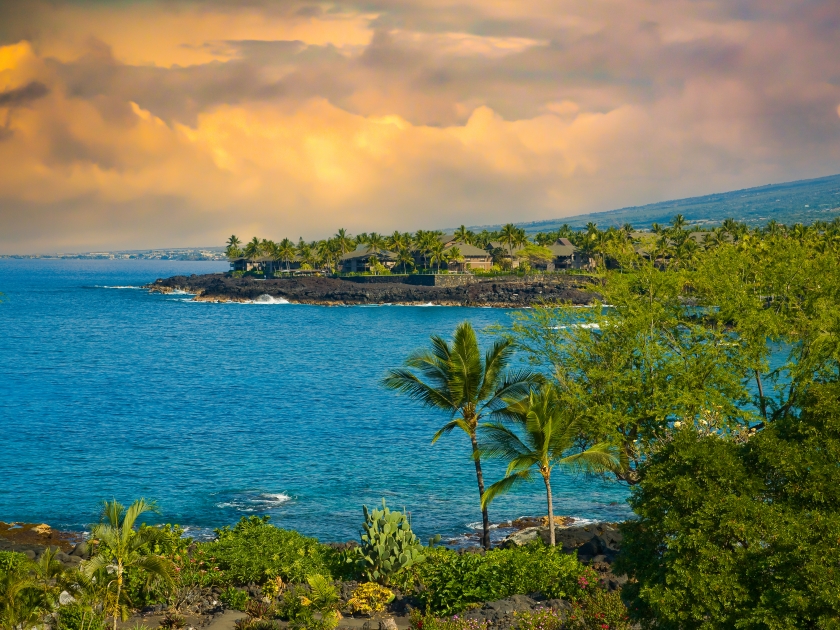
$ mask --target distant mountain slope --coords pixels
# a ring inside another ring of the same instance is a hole
[[[752,225],[764,224],[772,219],[785,224],[804,223],[809,224],[818,220],[831,220],[836,216],[840,216],[840,174],[828,177],[755,187],[736,191],[662,202],[552,220],[516,224],[529,233],[555,230],[565,223],[574,228],[581,228],[592,222],[602,229],[629,223],[636,228],[649,228],[652,223],[668,223],[675,214],[683,214],[690,223],[717,225],[728,217]],[[473,229],[491,229],[499,226],[481,226]]]

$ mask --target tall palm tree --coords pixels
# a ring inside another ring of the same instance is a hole
[[[499,422],[482,424],[479,430],[482,438],[482,447],[476,456],[483,455],[506,460],[508,464],[505,477],[488,487],[482,498],[482,506],[486,507],[498,496],[511,490],[522,482],[531,482],[534,478],[534,468],[541,475],[546,489],[550,545],[555,546],[553,498],[551,486],[551,474],[555,468],[576,472],[601,473],[618,470],[621,466],[615,447],[605,442],[601,442],[581,451],[574,452],[574,446],[581,433],[581,428],[577,420],[566,413],[557,395],[556,389],[550,382],[546,382],[537,390],[518,400],[507,398],[509,405],[497,414],[513,421],[514,428]]]
[[[228,240],[227,242],[227,246],[231,248],[238,248],[238,247],[241,243],[240,239],[235,235],[231,235]]]
[[[368,247],[369,251],[372,255],[376,255],[382,252],[385,248],[385,238],[375,232],[368,234],[365,244]]]
[[[480,499],[484,496],[485,490],[476,430],[483,417],[504,406],[505,397],[517,398],[525,395],[530,387],[539,377],[527,371],[511,371],[507,369],[514,349],[511,340],[497,340],[482,358],[475,332],[469,322],[464,322],[456,328],[451,344],[436,334],[431,337],[431,348],[414,351],[406,360],[403,368],[389,370],[382,382],[385,387],[407,395],[428,407],[444,411],[452,417],[433,437],[432,443],[457,428],[461,430],[470,438]],[[482,543],[486,550],[490,548],[490,524],[486,505],[482,505],[482,520],[483,524]]]
[[[148,527],[135,530],[134,526],[139,516],[145,513],[157,511],[156,505],[142,498],[135,501],[127,508],[115,500],[104,504],[103,519],[91,529],[91,539],[98,541],[95,553],[91,559],[83,563],[82,572],[89,577],[101,569],[107,568],[111,579],[109,587],[114,589],[112,603],[113,629],[117,630],[118,617],[127,618],[128,608],[123,602],[124,597],[123,588],[125,572],[130,568],[135,568],[147,574],[148,578],[159,580],[169,587],[174,586],[174,567],[170,561],[160,556],[146,554],[145,549],[159,538],[160,530]]]
[[[683,230],[687,223],[683,215],[678,213],[672,220],[672,225],[675,231]]]
[[[262,245],[259,239],[255,236],[246,246],[244,252],[245,256],[250,259],[254,259],[260,256],[262,252]]]
[[[397,254],[397,262],[401,264],[403,268],[403,273],[407,273],[407,265],[414,266],[414,257],[408,247],[403,247],[398,250]]]
[[[335,243],[337,244],[339,252],[339,256],[342,256],[355,248],[355,241],[344,228],[339,229],[334,237]]]
[[[444,255],[447,262],[463,262],[465,259],[461,251],[457,246],[454,246],[445,251]]]
[[[508,253],[512,263],[513,260],[512,251],[514,244],[517,240],[518,236],[518,229],[513,224],[509,223],[502,227],[500,234],[500,241],[504,244],[508,244]]]
[[[439,239],[435,239],[429,245],[430,262],[436,265],[438,274],[440,270],[440,263],[446,260],[445,246]]]
[[[286,271],[289,272],[290,261],[295,257],[295,245],[290,239],[285,238],[278,244],[277,253],[286,264]]]
[[[472,233],[462,224],[459,228],[455,230],[454,235],[456,241],[465,244],[472,244]]]

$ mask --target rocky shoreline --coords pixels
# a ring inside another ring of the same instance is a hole
[[[520,308],[547,302],[563,301],[578,305],[590,304],[595,296],[587,288],[592,279],[586,277],[561,275],[530,278],[515,277],[477,278],[473,281],[459,286],[421,286],[405,283],[398,280],[365,283],[330,277],[302,277],[278,278],[262,280],[250,277],[233,277],[227,273],[185,276],[176,276],[158,280],[146,286],[151,292],[162,293],[182,292],[192,294],[195,301],[223,302],[244,302],[284,300],[290,303],[335,306],[368,305],[433,305]]]

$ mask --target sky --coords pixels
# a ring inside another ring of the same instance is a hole
[[[241,237],[323,239],[338,230],[389,232],[546,219],[771,183],[840,173],[840,2],[833,0],[402,0],[321,3],[304,0],[249,0],[240,2],[3,0],[0,4],[0,254],[221,245],[232,232]]]

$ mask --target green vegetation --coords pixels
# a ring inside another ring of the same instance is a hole
[[[523,371],[507,371],[513,349],[511,340],[497,340],[482,359],[474,329],[467,321],[456,328],[452,344],[437,335],[432,337],[430,350],[417,350],[406,360],[404,368],[390,370],[383,381],[385,387],[407,395],[428,407],[443,411],[452,417],[433,437],[432,443],[457,428],[464,432],[470,439],[480,498],[484,496],[485,488],[477,435],[478,426],[484,416],[504,406],[505,398],[524,395],[535,378],[531,373]],[[490,550],[489,519],[486,504],[482,504],[483,535],[481,545]]]
[[[532,481],[534,467],[539,473],[546,487],[550,546],[555,546],[555,533],[551,474],[556,467],[576,472],[600,474],[621,469],[615,446],[607,442],[599,442],[582,449],[574,449],[581,432],[578,418],[570,414],[561,403],[554,384],[547,382],[524,398],[504,399],[508,406],[497,411],[495,415],[508,419],[514,426],[508,426],[500,421],[483,424],[480,429],[483,444],[480,452],[488,457],[505,459],[508,463],[505,477],[491,485],[482,497],[482,506],[486,507],[495,497],[510,491],[518,484]]]
[[[435,614],[451,615],[462,611],[477,603],[497,600],[516,594],[541,593],[548,598],[579,598],[584,592],[580,578],[584,577],[587,584],[596,582],[594,571],[585,567],[574,557],[563,553],[558,547],[550,548],[538,542],[527,547],[507,549],[495,549],[484,554],[470,553],[461,554],[444,548],[429,549],[426,561],[416,566],[410,576],[418,598],[426,609]],[[411,584],[407,576],[406,583]]]
[[[253,516],[249,518],[243,518],[233,528],[227,527],[216,530],[217,540],[201,545],[205,555],[214,558],[214,566],[221,570],[221,579],[227,583],[244,584],[252,582],[260,584],[279,576],[283,581],[301,583],[309,575],[319,573],[329,574],[326,549],[315,539],[306,537],[294,531],[276,528],[268,523],[269,518]]]
[[[390,510],[382,499],[382,510],[375,509],[370,513],[365,505],[363,509],[365,521],[363,525],[364,532],[361,536],[361,546],[357,547],[359,568],[369,581],[387,584],[392,577],[416,564],[425,561],[424,549],[417,537],[412,531],[407,516],[401,512]]]

